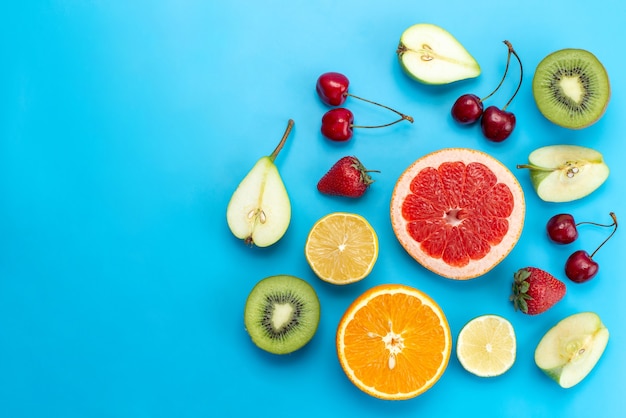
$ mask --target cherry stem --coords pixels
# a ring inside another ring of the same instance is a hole
[[[272,153],[271,153],[269,157],[273,162],[283,147],[294,125],[294,121],[291,119],[289,119],[287,127],[279,143]]]
[[[610,235],[602,242],[590,256],[590,258],[594,258],[593,257],[596,253],[613,235],[616,231],[618,226],[618,224],[616,216],[614,212],[610,212],[610,215],[613,220],[613,223],[605,226],[613,226],[614,228]]]
[[[389,126],[402,121],[402,120],[406,120],[413,124],[414,120],[412,116],[406,115],[394,109],[376,102],[360,97],[350,93],[345,93],[346,96],[350,96],[354,98],[382,107],[395,113],[401,116],[401,119],[391,123],[385,125],[377,126],[352,126],[354,127],[371,128],[378,127],[382,127]]]
[[[502,109],[504,111],[508,107],[515,97],[520,89],[522,84],[523,78],[523,68],[521,60],[516,52],[513,48],[512,44],[507,40],[503,41],[507,46],[509,49],[510,53],[512,53],[516,58],[519,63],[520,67],[520,80],[516,89],[513,95],[510,99]]]
[[[512,48],[509,43],[506,43],[509,41],[504,41],[508,48],[507,59],[504,73],[497,87],[489,94],[479,101],[483,102],[492,96],[500,88],[504,81],[508,72],[509,67]]]

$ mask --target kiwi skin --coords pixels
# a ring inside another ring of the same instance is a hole
[[[605,68],[594,54],[582,49],[565,48],[554,52],[545,57],[538,65],[534,75],[532,88],[535,101],[540,112],[550,121],[560,126],[571,129],[580,129],[590,126],[599,120],[605,112],[608,105],[611,94],[609,79]],[[579,98],[568,95],[563,88],[561,79],[566,78],[571,81],[576,80],[576,87],[581,89],[582,93]]]
[[[267,277],[258,282],[251,291],[247,299],[244,311],[244,322],[246,330],[256,346],[268,352],[275,354],[288,354],[301,348],[311,340],[317,331],[320,318],[320,306],[319,299],[313,287],[306,281],[297,277],[289,275],[277,275]],[[274,321],[280,321],[278,329]]]

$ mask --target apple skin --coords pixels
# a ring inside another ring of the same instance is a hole
[[[572,145],[551,145],[536,149],[529,154],[528,164],[521,164],[516,167],[529,169],[531,182],[537,194],[543,201],[559,203],[573,201],[585,197],[597,189],[605,182],[609,175],[609,168],[605,162],[601,153],[590,148]]]
[[[412,78],[424,84],[438,85],[447,84],[466,79],[478,77],[481,73],[481,68],[477,62],[456,38],[443,28],[432,24],[420,23],[407,28],[401,36],[396,52],[402,69]]]
[[[563,388],[570,388],[581,382],[591,371],[595,366],[604,352],[609,340],[609,331],[595,312],[581,312],[569,316],[561,320],[542,337],[535,351],[535,363],[544,373]]]

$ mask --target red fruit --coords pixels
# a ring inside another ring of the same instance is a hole
[[[488,107],[484,112],[481,119],[481,126],[484,136],[488,139],[494,142],[501,142],[508,138],[512,132],[516,123],[516,119],[514,114],[506,110],[517,94],[521,86],[523,79],[523,66],[520,58],[509,41],[504,41],[510,51],[509,58],[511,54],[515,56],[520,66],[520,78],[517,88],[512,96],[502,109],[492,106]],[[508,59],[507,61],[507,69],[508,67]]]
[[[348,95],[349,80],[345,75],[335,72],[328,72],[321,75],[318,79],[316,85],[316,90],[323,103],[332,106],[338,106],[344,103]]]
[[[549,239],[558,244],[569,244],[576,240],[578,236],[577,224],[575,222],[574,217],[570,214],[563,213],[552,216],[548,221],[546,225],[546,229]]]
[[[599,269],[599,264],[593,260],[587,251],[579,250],[571,254],[566,262],[565,269],[566,276],[575,283],[583,283],[595,277]]]
[[[549,309],[562,299],[566,292],[565,284],[550,274],[543,270],[533,267],[527,267],[519,270],[515,273],[512,288],[513,293],[510,298],[514,305],[515,310],[519,310],[524,313],[530,315],[534,315],[542,313]]]
[[[321,132],[326,137],[334,141],[342,142],[350,139],[353,134],[353,127],[354,117],[352,112],[345,108],[334,108],[325,113],[322,118]]]
[[[451,114],[454,120],[463,125],[471,124],[479,120],[483,112],[483,101],[477,96],[473,94],[464,94],[457,99],[451,110]]]
[[[373,181],[368,173],[373,170],[367,170],[357,158],[352,156],[346,156],[337,161],[323,177],[318,181],[317,188],[321,193],[329,195],[357,198],[363,195]]]
[[[511,135],[516,123],[516,118],[514,114],[503,109],[500,109],[495,106],[489,106],[483,113],[481,120],[481,126],[484,136],[488,139],[494,142],[499,142],[503,141]]]

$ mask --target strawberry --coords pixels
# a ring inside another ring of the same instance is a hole
[[[373,170],[367,170],[357,158],[352,156],[346,156],[337,161],[323,177],[319,181],[316,188],[323,194],[356,198],[363,195],[373,181],[369,174]]]
[[[510,298],[514,305],[515,309],[529,315],[535,315],[544,312],[553,306],[562,299],[566,292],[565,284],[547,272],[538,268],[532,267],[528,267],[518,270],[514,275],[514,280],[512,288],[513,293]]]

